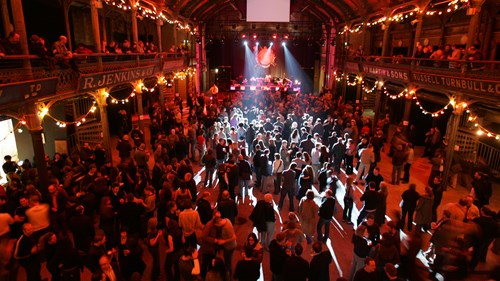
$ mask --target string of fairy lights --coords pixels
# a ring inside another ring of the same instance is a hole
[[[159,85],[171,85],[171,80],[164,76],[159,76],[156,83],[152,87],[148,87],[144,85],[143,81],[138,81],[134,86],[134,88],[128,96],[124,98],[117,98],[112,96],[107,90],[102,93],[107,97],[105,98],[110,98],[110,102],[113,104],[125,104],[130,102],[133,97],[137,95],[139,90],[142,93],[154,93]],[[51,115],[49,111],[51,109],[47,106],[43,106],[38,110],[38,115],[42,120],[44,117],[48,117],[52,119],[56,122],[56,125],[62,128],[72,125],[80,126],[89,120],[89,116],[95,113],[97,109],[96,103],[94,100],[91,106],[88,111],[77,119],[73,121],[67,121],[61,120]],[[196,73],[196,68],[190,67],[173,73],[173,79],[183,80],[187,77],[193,77]],[[24,118],[19,121],[19,126],[26,124]],[[15,130],[19,128],[15,128]]]
[[[389,17],[381,17],[371,21],[367,22],[363,22],[352,27],[345,26],[342,30],[337,33],[341,35],[347,33],[356,33],[361,32],[364,26],[369,27],[374,26],[388,22],[401,22],[407,20],[412,20],[419,14],[424,14],[424,9],[417,8],[416,8],[401,12]],[[425,16],[432,16],[436,15],[440,16],[444,14],[449,14],[459,10],[464,9],[470,7],[470,0],[451,0],[446,3],[446,1],[439,4],[447,4],[445,8],[433,7],[425,12]]]
[[[338,83],[343,79],[347,79],[346,83],[349,86],[355,86],[360,84],[362,91],[368,94],[372,94],[379,86],[382,91],[382,93],[391,99],[394,100],[401,98],[413,99],[424,115],[429,115],[434,118],[438,117],[446,113],[446,109],[455,109],[460,108],[465,110],[469,114],[468,121],[472,123],[475,128],[477,128],[476,133],[479,136],[486,136],[500,140],[500,135],[489,130],[477,122],[478,117],[472,113],[466,102],[459,103],[457,104],[454,98],[450,96],[448,103],[441,108],[435,111],[430,111],[424,108],[414,89],[406,88],[397,94],[390,93],[383,81],[375,81],[372,87],[368,86],[361,76],[356,76],[353,81],[350,80],[351,76],[346,76],[344,73],[340,74],[334,73],[335,79]]]
[[[94,114],[97,109],[95,100],[92,104],[92,105],[87,112],[74,121],[64,121],[57,118],[51,115],[48,107],[44,107],[40,110],[38,114],[42,120],[45,116],[49,117],[55,121],[57,126],[61,128],[67,127],[69,125],[74,125],[79,126],[87,121],[87,119],[89,115]]]
[[[132,5],[128,2],[124,0],[103,0],[108,5],[113,6],[117,8],[125,11],[132,10],[132,8],[137,9],[138,14],[136,15],[139,17],[147,18],[155,20],[161,20],[170,24],[174,24],[177,28],[186,30],[190,31],[192,35],[196,33],[196,27],[192,30],[190,24],[185,24],[181,21],[168,18],[163,12],[159,11],[159,12],[149,8],[141,4],[139,0],[138,0]]]

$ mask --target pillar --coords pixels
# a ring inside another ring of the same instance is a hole
[[[376,95],[375,99],[374,112],[374,119],[372,123],[372,131],[375,132],[375,130],[377,127],[378,120],[380,119],[380,114],[381,100],[383,96],[383,84],[381,83],[376,82],[377,84]]]
[[[342,96],[345,103],[346,100],[347,83],[348,77],[348,73],[346,72],[344,72],[344,75],[342,81]]]
[[[165,111],[165,97],[166,85],[167,81],[166,78],[162,80],[161,81],[159,77],[158,79],[158,85],[159,97],[159,101],[160,111],[162,116],[162,118]]]
[[[109,126],[107,112],[107,104],[106,100],[107,98],[106,93],[106,89],[99,89],[94,96],[96,102],[99,109],[100,118],[100,122],[102,127],[102,137],[103,147],[105,150],[106,160],[112,161],[112,152],[111,139],[109,131]]]
[[[135,1],[132,1],[130,2],[132,7],[131,10],[131,15],[132,31],[132,35],[133,43],[137,43],[139,41],[138,37],[138,33],[137,16],[137,9],[135,6]]]
[[[71,5],[71,1],[63,1],[63,10],[65,23],[66,35],[68,44],[68,48],[71,52],[73,50],[72,45],[71,33],[69,19],[69,12]]]
[[[135,89],[136,96],[137,102],[137,106],[138,124],[140,129],[143,130],[143,123],[142,119],[143,117],[143,113],[142,90],[142,81],[141,81],[136,84]]]
[[[382,48],[382,52],[381,56],[384,57],[389,56],[390,38],[390,27],[391,21],[388,21],[388,20],[384,23],[386,27],[386,28],[384,31]],[[382,59],[381,61],[383,61]]]
[[[409,131],[409,123],[411,111],[412,104],[413,100],[413,96],[412,95],[408,95],[406,96],[405,97],[404,111],[403,118],[403,131],[406,135]]]
[[[331,37],[331,27],[329,24],[325,26],[326,32],[325,52],[325,71],[324,76],[323,87],[329,88],[331,87],[330,82],[330,68],[331,70],[330,63],[330,51],[331,43],[330,45]]]
[[[460,95],[455,97],[455,102],[456,106],[450,117],[448,121],[447,129],[445,137],[448,141],[448,145],[446,148],[446,154],[442,179],[442,186],[445,187],[449,184],[449,177],[451,174],[451,169],[453,162],[454,157],[456,140],[460,122],[461,116],[463,112],[464,108],[460,106],[463,101],[462,97]]]
[[[362,93],[362,78],[358,78],[357,80],[356,91],[356,104],[361,103]]]
[[[12,31],[11,29],[11,25],[9,11],[7,3],[7,0],[0,0],[0,7],[2,20],[4,31],[4,35],[6,38],[8,34]]]
[[[475,44],[476,36],[479,31],[481,15],[481,6],[483,5],[484,1],[485,0],[472,0],[471,3],[471,8],[468,9],[473,9],[475,10],[471,10],[474,12],[470,20],[469,25],[467,37],[466,49]]]
[[[38,187],[40,191],[43,195],[48,195],[48,187],[49,179],[47,165],[45,158],[45,154],[43,140],[43,128],[41,125],[41,119],[38,113],[39,104],[28,104],[28,110],[29,114],[25,115],[26,119],[26,124],[28,128],[32,138],[32,142],[34,153],[34,158],[37,169],[38,177]]]
[[[22,55],[29,55],[28,40],[25,24],[24,17],[22,2],[21,0],[10,0],[11,6],[11,10],[13,18],[14,29],[20,36],[20,44],[22,51]],[[29,59],[23,59],[23,66],[29,79],[32,77],[31,68],[31,63]]]
[[[158,50],[159,52],[163,52],[162,35],[162,29],[163,21],[161,19],[157,19],[156,23],[156,27],[158,40]]]
[[[93,34],[96,53],[102,53],[101,46],[100,28],[98,10],[98,1],[94,0],[92,0],[90,7],[91,9],[91,16],[92,30]]]
[[[177,26],[174,22],[174,24],[172,24],[172,28],[173,40],[173,46],[174,44],[177,48]]]
[[[102,12],[100,20],[102,28],[102,40],[108,42],[106,21],[106,17],[102,14],[105,14],[103,13]],[[113,30],[112,28],[111,30]],[[109,41],[111,41],[110,39]]]

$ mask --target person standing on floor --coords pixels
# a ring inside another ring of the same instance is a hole
[[[359,214],[357,221],[357,225],[361,224],[365,218],[368,214],[374,214],[377,208],[379,199],[379,193],[375,191],[375,186],[377,185],[373,182],[368,183],[368,188],[363,194],[360,198],[360,201],[364,201],[364,204],[362,209]]]
[[[294,212],[294,199],[297,187],[297,183],[296,170],[297,164],[292,162],[287,170],[283,171],[282,176],[283,181],[281,189],[280,199],[279,201],[278,208],[280,211],[283,207],[284,200],[287,195],[289,199],[289,211]]]
[[[408,218],[407,227],[408,231],[412,231],[413,223],[413,217],[418,200],[420,195],[416,190],[416,184],[411,183],[407,190],[403,192],[402,196],[401,207],[402,212],[399,229],[403,229],[405,225],[406,215]]]
[[[406,157],[406,161],[403,168],[404,172],[403,177],[401,182],[404,184],[408,183],[410,178],[410,170],[412,163],[413,165],[414,157],[414,150],[413,145],[412,143],[408,143],[407,146]]]
[[[354,198],[355,186],[353,183],[354,179],[352,177],[348,177],[346,180],[345,188],[344,203],[343,215],[342,220],[343,222],[347,222],[349,224],[353,224],[351,220],[351,216],[354,203]]]
[[[310,272],[309,281],[321,281],[330,280],[329,268],[331,261],[332,263],[332,258],[331,254],[328,250],[322,251],[322,243],[318,241],[318,242],[313,243],[312,250],[313,248],[313,257],[310,263]]]
[[[276,217],[275,216],[273,198],[270,193],[264,195],[264,200],[259,200],[249,216],[249,218],[253,223],[259,233],[260,239],[265,250],[269,248],[268,247],[274,234]]]
[[[406,153],[403,150],[403,146],[401,145],[397,145],[394,153],[392,157],[392,166],[393,164],[392,173],[392,180],[391,184],[394,185],[399,185],[400,183],[401,178],[401,174],[403,166],[406,161],[407,157]]]
[[[328,239],[329,235],[330,225],[335,209],[335,204],[336,202],[334,197],[332,191],[328,189],[325,192],[325,197],[323,197],[318,213],[319,219],[317,226],[318,238],[317,236],[318,241],[322,241],[326,243]],[[323,226],[325,227],[325,233],[322,232]]]
[[[310,190],[306,192],[306,197],[301,199],[300,203],[299,201],[298,213],[300,217],[300,221],[308,243],[309,245],[312,241],[312,238],[314,234],[315,230],[316,222],[318,218],[318,214],[319,208],[314,199],[314,191]]]
[[[416,211],[415,221],[417,225],[417,230],[419,231],[423,230],[424,232],[430,229],[430,225],[432,221],[433,205],[434,198],[432,190],[429,186],[425,188],[425,193],[419,197],[417,205],[415,209]]]
[[[302,244],[298,243],[294,248],[294,254],[287,259],[285,263],[285,272],[284,277],[286,281],[306,281],[310,273],[309,274],[310,269],[308,261],[301,257],[303,250]]]
[[[270,267],[272,274],[272,281],[286,281],[284,278],[284,272],[285,268],[284,266],[286,261],[289,257],[291,253],[290,250],[287,250],[286,238],[285,234],[282,232],[277,234],[275,239],[270,242],[269,249],[269,253]]]

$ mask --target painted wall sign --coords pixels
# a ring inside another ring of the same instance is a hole
[[[416,72],[412,72],[412,80],[415,82],[439,86],[450,89],[457,90],[468,92],[472,92],[482,94],[495,94],[500,95],[500,81],[475,80],[463,78],[446,76],[431,74],[422,73]]]
[[[101,88],[112,86],[123,83],[132,82],[132,81],[142,79],[153,76],[155,72],[155,66],[148,66],[146,67],[142,67],[130,69],[126,69],[117,71],[109,72],[98,73],[81,76],[78,83],[78,92],[82,92],[89,91]]]
[[[409,82],[410,74],[409,76],[409,71],[398,69],[394,69],[376,66],[368,65],[364,64],[363,67],[363,72],[381,77],[385,78],[401,80],[404,81]]]
[[[40,98],[50,96],[56,94],[56,89],[58,81],[57,77],[52,78],[40,79],[35,81],[31,81],[19,83],[6,84],[0,85],[0,106],[7,105],[18,102],[22,102],[31,99]]]

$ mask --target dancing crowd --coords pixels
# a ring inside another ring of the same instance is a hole
[[[338,205],[343,206],[342,224],[357,224],[352,240],[354,248],[349,280],[421,280],[416,273],[416,256],[421,251],[423,231],[433,230],[430,248],[425,254],[432,263],[432,274],[439,273],[447,278],[464,276],[486,258],[489,246],[498,236],[498,217],[488,206],[492,191],[487,175],[476,172],[471,195],[457,202],[444,204],[442,214],[436,213],[445,189],[441,184],[441,169],[433,170],[424,194],[419,194],[409,175],[414,156],[413,145],[399,126],[387,145],[390,121],[387,115],[373,126],[370,118],[364,117],[362,105],[348,103],[328,92],[319,95],[264,91],[251,95],[234,94],[219,98],[193,94],[187,100],[188,113],[183,114],[182,100],[175,96],[176,107],[164,109],[156,104],[150,110],[151,152],[139,127],[124,129],[116,148],[120,159],[117,166],[106,160],[103,147],[86,144],[69,155],[56,154],[46,162],[50,173],[50,184],[46,193],[39,192],[36,168],[25,160],[20,167],[6,155],[3,168],[9,180],[0,193],[0,276],[15,279],[20,266],[25,269],[27,280],[41,280],[42,262],[54,280],[78,280],[85,267],[90,271],[92,280],[140,280],[145,273],[144,249],[151,253],[150,280],[260,280],[271,280],[271,276],[261,276],[261,267],[269,267],[274,281],[291,280],[329,281],[332,257],[328,249],[330,225]],[[249,232],[244,245],[238,245],[235,231],[240,203],[257,201],[248,218],[259,233]],[[388,187],[402,182],[410,185],[402,195],[401,212],[386,222]],[[377,164],[387,147],[393,166],[391,182],[385,181]],[[277,211],[286,209],[290,212],[282,225],[277,227]],[[428,152],[442,158],[443,148],[436,143],[429,146]],[[363,204],[357,219],[351,215],[357,201]],[[198,166],[204,168],[204,176],[198,184],[195,180]],[[306,247],[311,247],[312,259],[301,257]],[[355,195],[358,188],[365,189],[361,197]],[[495,241],[493,251],[499,251],[500,244]],[[263,263],[264,255],[269,255],[269,263]],[[235,251],[241,252],[241,257],[234,257]],[[401,241],[401,230],[407,233]]]

